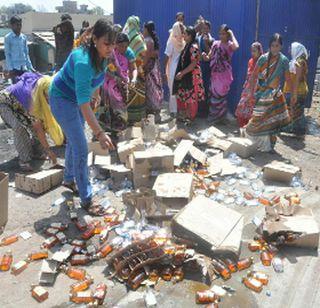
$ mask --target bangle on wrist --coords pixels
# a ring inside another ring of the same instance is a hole
[[[95,134],[96,138],[99,139],[101,135],[101,134],[105,133],[101,130],[99,131],[97,131],[99,132]]]

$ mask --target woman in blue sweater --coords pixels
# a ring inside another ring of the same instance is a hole
[[[88,148],[84,130],[84,122],[86,121],[103,149],[114,149],[111,139],[104,132],[98,123],[91,107],[92,104],[96,104],[100,101],[99,88],[103,83],[107,64],[107,60],[113,51],[114,45],[115,34],[111,25],[104,18],[97,21],[92,30],[92,35],[87,46],[76,49],[69,56],[63,67],[55,77],[51,85],[50,92],[50,104],[53,114],[65,133],[67,141],[65,160],[64,185],[76,192],[76,185],[77,185],[83,208],[94,210],[98,205],[92,199],[92,191],[88,175],[87,156],[88,158]]]

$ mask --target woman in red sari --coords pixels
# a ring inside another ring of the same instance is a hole
[[[250,81],[257,62],[260,57],[263,53],[263,49],[261,43],[257,42],[254,42],[251,47],[251,54],[252,56],[248,63],[247,76],[243,87],[243,91],[241,95],[240,101],[237,107],[235,115],[236,115],[240,129],[241,136],[244,134],[243,128],[249,121],[252,115],[253,110],[255,102],[254,97],[250,97]]]
[[[173,88],[173,92],[177,97],[177,102],[179,119],[185,122],[189,122],[195,119],[198,109],[198,103],[204,99],[205,95],[200,65],[200,54],[199,49],[195,41],[196,37],[196,32],[193,27],[188,27],[185,32],[184,37],[185,37],[186,45],[181,54],[176,72]]]

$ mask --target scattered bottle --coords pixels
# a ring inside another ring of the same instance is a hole
[[[238,270],[240,271],[244,270],[248,268],[252,265],[254,260],[253,257],[249,257],[238,261],[237,264]]]
[[[267,206],[271,206],[272,205],[270,201],[271,200],[267,200],[269,199],[263,197],[259,197],[258,200],[260,203],[261,204]]]
[[[90,224],[90,226],[89,224],[85,232],[83,232],[81,236],[84,240],[88,240],[89,239],[93,236],[94,236],[96,227],[95,226],[94,224]]]
[[[77,254],[71,257],[70,264],[73,266],[80,265],[84,265],[88,264],[91,260],[91,258],[89,256]]]
[[[98,305],[103,305],[106,295],[107,291],[107,287],[106,284],[102,283],[99,283],[96,287],[96,288],[94,292],[93,296]]]
[[[265,249],[263,249],[260,254],[260,259],[263,265],[266,266],[271,266],[272,258],[271,254]]]
[[[212,291],[211,290],[208,290],[204,291],[198,291],[196,294],[196,303],[199,304],[205,304],[214,303],[214,302],[219,300],[219,296]]]
[[[29,261],[33,261],[37,260],[44,259],[48,258],[48,250],[43,250],[36,252],[32,252],[27,256],[29,257],[27,257]]]
[[[281,201],[281,200],[280,196],[274,196],[271,200],[272,205],[275,205],[280,203]]]
[[[266,247],[266,249],[271,255],[273,258],[279,251],[279,249],[275,246],[271,244],[268,244]]]
[[[87,228],[88,227],[86,223],[82,221],[77,220],[77,221],[74,222],[76,226],[79,231],[85,231]]]
[[[175,281],[175,282],[179,282],[183,280],[184,279],[184,275],[183,268],[181,267],[177,267],[179,268],[175,268],[173,272],[173,277]]]
[[[230,271],[232,273],[233,273],[237,272],[238,268],[237,269],[237,264],[229,258],[224,259],[223,261]]]
[[[27,268],[28,264],[28,262],[24,260],[20,261],[14,264],[11,268],[11,274],[16,275],[20,274],[22,272]]]
[[[32,297],[36,299],[40,303],[48,299],[49,294],[48,291],[41,286],[33,286],[31,289],[31,291]]]
[[[50,227],[54,229],[56,229],[60,231],[64,231],[68,228],[68,224],[60,223],[51,223]]]
[[[262,237],[264,236],[259,235],[255,235],[257,236],[254,236],[254,240],[258,242],[262,245],[265,245],[266,244],[266,240]]]
[[[171,281],[172,277],[172,268],[170,267],[166,267],[162,269],[161,274],[161,278],[166,281]]]
[[[71,243],[71,245],[74,245],[72,246],[83,248],[81,249],[85,248],[86,244],[87,243],[83,240],[74,239]]]
[[[78,268],[72,267],[62,267],[62,270],[66,273],[69,278],[77,280],[83,280],[85,279],[87,275],[86,270]]]
[[[100,243],[105,243],[108,238],[110,229],[109,228],[105,228],[100,234],[99,239]]]
[[[81,304],[90,303],[94,302],[94,299],[93,294],[91,290],[86,290],[88,291],[82,291],[70,294],[70,301],[75,302],[73,303]]]
[[[45,234],[48,236],[54,236],[60,231],[56,229],[49,227],[51,228],[47,228],[45,231]]]
[[[157,282],[159,278],[159,273],[157,269],[153,269],[149,274],[149,280],[153,282]]]
[[[280,273],[284,272],[284,267],[283,260],[281,258],[277,257],[275,257],[274,259],[273,257],[272,263],[273,267],[275,271],[275,272]]]
[[[75,283],[71,285],[70,289],[71,293],[74,293],[82,291],[87,290],[94,281],[93,278],[89,277],[86,278],[86,279]]]
[[[10,270],[12,262],[13,262],[13,258],[11,250],[9,250],[4,254],[0,260],[0,271],[6,271]]]
[[[98,254],[97,254],[99,258],[105,258],[107,255],[113,251],[113,247],[111,245],[107,244],[103,246],[102,246],[99,251]]]
[[[261,245],[260,243],[256,241],[253,241],[248,243],[248,248],[251,252],[255,252],[260,250],[261,249]]]
[[[4,246],[11,245],[13,243],[18,241],[18,236],[16,235],[12,235],[10,236],[9,236],[2,238],[0,242],[0,246]]]
[[[51,236],[42,243],[41,248],[48,249],[52,248],[53,247],[58,243],[58,239],[56,237],[52,236]]]
[[[262,272],[256,271],[250,271],[247,273],[247,277],[251,277],[259,281],[264,285],[267,285],[269,281],[269,276],[266,274]]]
[[[134,278],[129,281],[128,282],[129,287],[133,290],[137,290],[141,284],[147,277],[144,271],[143,272],[139,272]]]
[[[214,259],[213,258],[212,263],[216,272],[225,280],[227,280],[231,278],[231,273],[227,267],[216,260]]]
[[[263,285],[260,281],[254,278],[250,277],[249,278],[245,277],[242,280],[246,287],[258,293],[260,293],[262,291]]]

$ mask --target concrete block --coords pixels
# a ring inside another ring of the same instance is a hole
[[[41,194],[48,191],[52,188],[61,184],[63,179],[63,170],[45,170],[29,175],[17,174],[15,178],[15,186],[19,189],[28,192],[36,194]]]
[[[319,245],[319,227],[312,210],[304,207],[297,206],[293,216],[286,216],[280,215],[280,221],[265,220],[263,224],[263,232],[265,232],[269,235],[283,231],[302,233],[302,235],[297,239],[285,245],[290,246],[306,248],[317,249]]]
[[[152,188],[157,176],[162,173],[170,172],[174,172],[174,154],[170,148],[160,144],[156,144],[155,146],[144,151],[138,151],[133,153],[133,175],[134,185],[136,189],[141,187],[145,187]]]
[[[263,171],[263,177],[265,180],[272,181],[288,183],[288,184],[291,183],[292,179],[296,175],[300,172],[300,168],[295,166],[278,161],[273,161],[273,162],[264,166]]]
[[[144,143],[142,138],[138,138],[136,139],[128,140],[120,142],[117,145],[117,150],[120,162],[126,164],[130,155],[131,154],[136,151],[140,151],[144,150]]]
[[[183,161],[185,157],[188,153],[190,149],[193,145],[194,141],[190,140],[181,140],[180,142],[174,151],[174,166],[180,166],[180,165]]]
[[[224,252],[231,252],[237,255],[240,253],[241,239],[243,227],[243,216],[237,212],[222,205],[203,196],[198,196],[182,209],[173,219],[172,228],[174,234],[183,238],[194,241],[204,248],[210,250]]]
[[[156,196],[160,199],[163,204],[169,207],[175,207],[180,208],[184,206],[189,203],[192,197],[193,183],[193,175],[184,173],[165,173],[158,176],[153,187],[153,190],[156,191]]]
[[[255,144],[249,139],[248,138],[244,138],[234,137],[235,138],[230,138],[228,139],[231,143],[230,147],[225,151],[225,154],[234,153],[243,158],[247,158],[251,156],[256,152],[257,148]]]
[[[131,140],[132,139],[143,138],[142,128],[141,127],[137,127],[133,126],[134,127],[130,127],[121,132],[119,136],[119,141]]]

